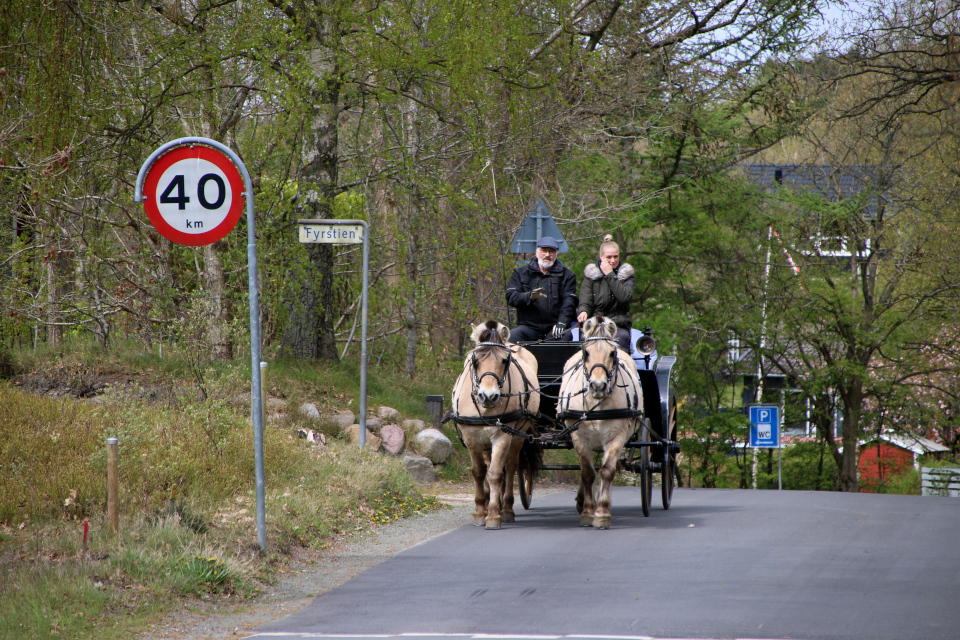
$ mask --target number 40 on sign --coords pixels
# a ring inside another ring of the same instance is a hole
[[[238,169],[224,154],[215,149],[201,145],[184,145],[171,149],[156,160],[145,177],[143,189],[145,210],[154,227],[166,238],[178,244],[196,246],[211,244],[225,237],[236,225],[242,213],[244,203],[243,180]]]

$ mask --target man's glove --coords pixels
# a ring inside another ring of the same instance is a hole
[[[543,293],[542,288],[537,288],[532,290],[530,296],[530,301],[531,303],[536,300],[548,297]]]
[[[560,340],[566,328],[566,324],[562,323],[557,323],[553,328],[549,336],[554,340]]]

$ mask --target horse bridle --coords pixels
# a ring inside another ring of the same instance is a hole
[[[499,390],[503,391],[503,386],[506,381],[510,365],[513,359],[512,353],[509,346],[501,343],[491,342],[479,342],[476,347],[495,347],[506,350],[506,355],[501,361],[503,368],[502,374],[499,376],[492,371],[488,371],[478,376],[477,372],[478,364],[475,348],[471,353],[472,373],[472,387],[471,394],[475,407],[477,404],[477,392],[481,383],[485,377],[489,376],[493,377]]]
[[[581,360],[583,364],[584,376],[588,383],[594,369],[601,368],[606,376],[608,387],[612,388],[616,386],[619,371],[618,344],[611,339],[606,337],[592,337],[584,339],[581,349],[582,353]],[[607,342],[614,347],[613,356],[613,364],[612,371],[606,367],[603,363],[599,362],[593,365],[588,369],[586,365],[587,359],[587,351],[586,347],[588,342],[594,342],[596,341],[603,341]]]

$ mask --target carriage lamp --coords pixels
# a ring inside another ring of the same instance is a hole
[[[656,350],[656,342],[652,335],[652,329],[648,326],[643,328],[643,334],[637,340],[635,346],[636,350],[640,355],[649,356]]]

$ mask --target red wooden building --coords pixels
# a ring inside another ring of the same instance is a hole
[[[916,436],[889,433],[883,434],[871,441],[860,445],[859,456],[860,488],[861,492],[875,492],[892,478],[913,468],[919,469],[919,457],[926,454],[943,454],[950,450],[946,447],[928,439]]]

